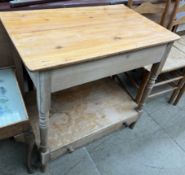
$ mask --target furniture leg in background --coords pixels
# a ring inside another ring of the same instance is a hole
[[[184,86],[185,82],[185,69],[184,67],[183,74],[184,78],[183,79],[179,81],[178,86],[178,87],[172,94],[170,98],[169,103],[176,105],[177,105],[177,104],[182,96],[183,94],[183,89],[185,85]]]
[[[141,102],[142,94],[143,94],[148,81],[149,81],[150,77],[150,72],[146,71],[144,71],[143,77],[140,85],[137,92],[136,97],[135,99],[137,104],[139,104],[140,100]]]
[[[175,100],[174,105],[176,105],[177,104],[184,93],[185,91],[185,82],[184,85],[180,91],[176,99]]]
[[[151,92],[156,80],[162,69],[164,65],[170,50],[173,44],[174,43],[171,43],[167,45],[165,52],[161,61],[162,62],[156,63],[152,66],[152,68],[150,73],[150,77],[145,87],[140,101],[138,105],[138,109],[137,107],[138,112],[142,112],[143,110],[144,105],[147,98]]]

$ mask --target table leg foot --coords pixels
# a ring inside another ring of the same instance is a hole
[[[124,127],[132,129],[134,128],[137,122],[136,120],[135,122],[134,122],[130,124],[129,124],[125,122],[123,124]]]
[[[46,172],[47,170],[49,159],[49,157],[50,153],[48,149],[46,152],[41,152],[41,172]]]
[[[134,122],[129,125],[130,130],[131,129],[134,129],[135,125],[136,125],[137,121]]]
[[[47,170],[48,165],[46,164],[42,165],[41,166],[41,172],[45,173]]]

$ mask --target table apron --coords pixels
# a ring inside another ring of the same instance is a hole
[[[49,73],[51,80],[51,92],[55,92],[69,88],[74,86],[83,84],[92,81],[124,72],[155,63],[160,62],[165,52],[167,44],[162,45],[143,49],[130,52],[122,54],[101,59],[72,65],[57,69],[50,70],[46,71],[45,72]],[[37,87],[38,83],[38,82],[37,78],[39,73],[43,73],[43,71],[39,72],[32,72],[28,71],[29,74],[35,86]]]

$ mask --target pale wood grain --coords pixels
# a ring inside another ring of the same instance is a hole
[[[98,60],[91,62],[85,62],[55,70],[50,71],[51,75],[51,92],[55,92],[61,90],[78,85],[106,77],[121,73],[125,71],[131,70],[134,68],[138,68],[152,63],[156,63],[160,61],[166,47],[164,46],[156,46],[158,47],[139,50],[131,53],[127,53],[120,55],[110,57],[110,58]],[[31,74],[32,72],[28,73]]]
[[[123,123],[126,122],[130,124],[137,120],[138,114],[135,109],[136,105],[132,100],[121,87],[117,85],[114,81],[109,78],[107,78],[76,87],[63,91],[57,93],[52,96],[51,110],[50,125],[48,138],[50,151],[55,155],[54,157],[60,153],[55,153],[56,150],[62,153],[66,152],[69,147],[75,148],[87,143],[93,140],[109,133],[119,128],[123,127]],[[37,121],[37,113],[34,107],[34,102],[30,103],[30,97],[29,99],[29,105],[28,105],[31,118],[35,129],[38,142],[39,142],[39,137]]]
[[[26,11],[0,13],[1,20],[8,32],[22,59],[25,64],[30,71],[34,71],[52,68],[100,58],[133,50],[171,42],[179,38],[176,34],[171,33],[162,27],[149,20],[123,5],[115,5],[113,6],[87,7],[75,8]]]
[[[179,69],[185,67],[185,43],[184,45],[185,41],[185,37],[182,37],[181,39],[175,42],[171,50],[170,51],[170,52],[165,63],[161,73],[163,73]],[[151,71],[151,66],[145,66],[145,69],[149,71]]]

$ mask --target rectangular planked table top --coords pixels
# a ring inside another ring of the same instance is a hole
[[[122,53],[134,50],[153,46],[171,42],[180,38],[179,36],[158,25],[123,5],[112,5],[110,6],[84,7],[72,8],[26,11],[8,12],[0,12],[0,19],[10,37],[26,67],[31,71],[38,71],[51,69],[96,59],[101,59],[105,57]]]

